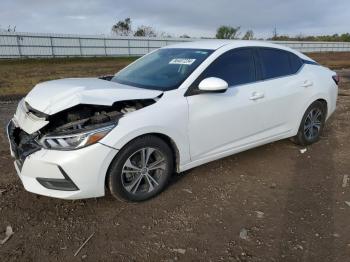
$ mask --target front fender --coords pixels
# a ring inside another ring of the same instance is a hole
[[[155,133],[164,135],[170,138],[175,144],[178,150],[180,158],[178,163],[182,165],[190,161],[190,154],[187,130],[188,120],[188,107],[186,99],[178,96],[179,100],[177,97],[170,100],[162,98],[161,100],[151,106],[139,110],[126,115],[120,119],[118,125],[105,137],[100,141],[101,143],[119,150],[123,148],[127,143],[136,138],[143,135]]]

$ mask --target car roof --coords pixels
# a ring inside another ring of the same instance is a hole
[[[297,55],[303,59],[305,59],[313,61],[313,60],[301,53],[297,51],[286,46],[276,44],[265,41],[242,40],[218,40],[215,39],[211,40],[205,40],[184,42],[176,44],[163,47],[164,48],[184,48],[201,49],[216,50],[222,47],[238,48],[241,47],[267,47],[280,49],[288,51],[293,53]]]

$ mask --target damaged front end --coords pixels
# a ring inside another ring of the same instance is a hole
[[[73,150],[85,147],[93,144],[99,141],[105,136],[117,125],[120,118],[127,114],[153,104],[157,98],[153,99],[145,99],[122,101],[115,102],[111,106],[101,105],[80,104],[51,115],[40,112],[31,107],[24,99],[20,102],[14,117],[9,123],[7,129],[11,149],[11,153],[16,159],[16,165],[20,170],[27,156],[43,148],[55,150]]]
[[[38,135],[38,133],[28,134],[19,128],[15,121],[16,120],[11,120],[7,126],[7,132],[10,145],[11,155],[15,158],[16,166],[21,170],[23,164],[26,157],[35,152],[40,150],[42,148],[39,144],[35,139]]]

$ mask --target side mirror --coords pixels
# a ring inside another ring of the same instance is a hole
[[[225,81],[219,78],[213,77],[208,77],[210,78],[206,78],[200,82],[199,87],[198,85],[199,90],[207,92],[215,92],[219,93],[224,92],[226,91],[228,87],[228,83]]]

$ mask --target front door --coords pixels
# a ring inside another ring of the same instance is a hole
[[[194,95],[190,95],[187,97],[189,108],[189,131],[190,148],[192,161],[228,152],[237,147],[247,145],[261,139],[261,133],[264,132],[264,91],[262,86],[255,83],[256,76],[253,53],[252,49],[245,48],[231,50],[225,53],[218,58],[208,67],[194,84],[197,86],[201,80],[210,77],[218,77],[228,82],[229,86],[228,90],[224,93],[206,93]]]

